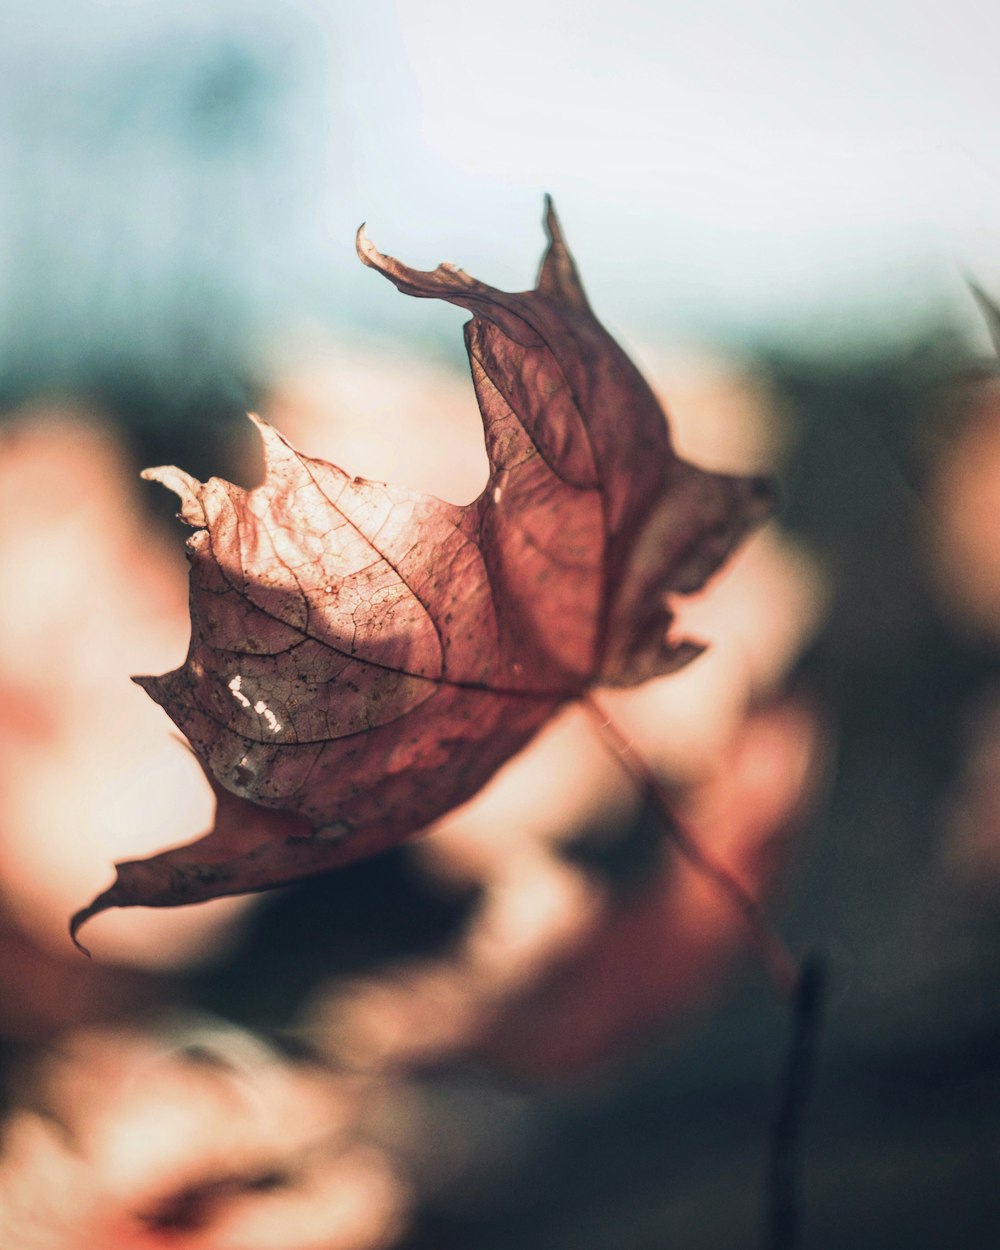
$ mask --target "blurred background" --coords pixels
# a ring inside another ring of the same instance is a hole
[[[976,4],[618,4],[409,2],[10,0],[0,21],[0,1052],[3,1074],[0,1242],[11,1250],[137,1247],[274,1250],[732,1247],[767,1242],[767,1163],[791,1021],[732,905],[676,852],[660,821],[580,712],[570,708],[476,798],[407,849],[267,896],[178,910],[105,914],[88,929],[91,963],[69,945],[67,917],[109,882],[112,863],[193,838],[211,823],[211,793],[165,717],[128,678],[177,666],[188,644],[183,534],[164,490],[137,481],[140,467],[167,462],[252,485],[261,469],[245,411],[256,408],[303,451],[463,503],[480,491],[487,469],[456,309],[402,298],[354,257],[354,231],[363,220],[376,246],[422,268],[446,259],[507,290],[530,286],[542,248],[542,194],[552,192],[594,308],[661,394],[681,453],[713,470],[776,474],[781,510],[681,618],[711,649],[680,675],[603,698],[702,843],[769,907],[794,953],[823,952],[831,969],[798,1167],[801,1248],[993,1246],[1000,1207],[1000,389],[988,296],[1000,297],[1000,164],[993,139],[996,17]]]

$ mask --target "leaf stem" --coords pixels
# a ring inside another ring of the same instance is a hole
[[[602,737],[628,774],[654,798],[662,813],[667,834],[687,860],[719,889],[743,916],[754,944],[774,985],[782,995],[790,998],[795,996],[802,970],[759,902],[725,865],[700,846],[696,838],[679,818],[675,804],[664,785],[618,725],[611,719],[591,692],[582,694],[582,703],[598,727]]]

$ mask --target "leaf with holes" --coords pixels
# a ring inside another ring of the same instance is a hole
[[[175,467],[146,472],[179,494],[190,537],[192,637],[185,665],[163,677],[137,679],[183,731],[216,789],[218,812],[213,831],[187,846],[119,866],[116,883],[74,918],[74,927],[109,906],[167,906],[274,886],[363,857],[405,839],[471,795],[564,704],[595,684],[633,685],[677,668],[698,653],[698,646],[670,639],[670,595],[695,592],[770,505],[767,482],[704,472],[673,454],[664,413],[634,366],[592,314],[550,204],[547,247],[535,290],[517,294],[497,290],[448,265],[420,273],[382,254],[359,232],[359,257],[410,296],[447,300],[474,314],[464,331],[491,467],[484,491],[462,507],[410,490],[352,477],[338,467],[297,453],[277,432],[255,417],[266,452],[266,479],[251,491],[214,478],[203,485]]]

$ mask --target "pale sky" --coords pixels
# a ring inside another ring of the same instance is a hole
[[[355,262],[352,235],[363,219],[377,246],[419,266],[449,260],[498,285],[529,286],[540,254],[542,194],[552,192],[597,312],[625,337],[859,341],[926,319],[936,307],[974,328],[979,323],[963,282],[966,272],[1000,296],[1000,168],[994,99],[1000,15],[980,0],[938,4],[851,0],[772,3],[514,0],[489,5],[469,0],[173,0],[11,0],[0,19],[0,320],[7,336],[75,343],[112,332],[160,341],[159,310],[171,302],[188,311],[234,295],[265,333],[291,332],[303,320],[421,335],[448,313],[409,304]]]
[[[962,269],[975,270],[987,285],[1000,281],[1000,157],[995,60],[1000,34],[998,11],[980,2],[773,2],[580,3],[509,0],[498,7],[452,0],[397,0],[380,87],[385,93],[375,129],[382,142],[413,128],[418,151],[401,159],[413,196],[402,195],[387,163],[379,172],[396,190],[366,212],[388,248],[399,234],[427,260],[439,238],[466,244],[468,212],[482,215],[481,241],[470,261],[487,263],[498,231],[507,245],[492,263],[505,279],[523,278],[541,189],[553,191],[589,283],[605,286],[626,315],[754,327],[910,315],[936,297],[963,304]],[[396,108],[406,125],[394,135],[389,122]],[[444,173],[462,184],[453,204]]]

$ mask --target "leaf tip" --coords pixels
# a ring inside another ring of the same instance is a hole
[[[693,637],[687,637],[675,642],[668,638],[664,638],[663,649],[670,666],[666,671],[671,672],[677,671],[687,666],[696,660],[709,649],[709,643]]]
[[[544,193],[544,224],[548,245],[540,267],[536,284],[537,291],[563,301],[580,312],[592,314],[573,258],[566,245],[561,225],[550,193]]]
[[[377,269],[382,269],[386,258],[375,248],[366,231],[366,223],[362,223],[359,227],[356,236],[356,249],[358,257],[366,266]]]
[[[562,241],[562,235],[561,226],[556,212],[552,195],[546,191],[543,198],[544,208],[544,225],[549,242]]]
[[[178,515],[188,524],[198,528],[204,528],[207,524],[205,511],[202,502],[202,483],[183,470],[175,466],[159,466],[143,470],[140,475],[143,480],[157,482],[175,493],[181,501],[181,508]]]
[[[89,918],[88,909],[83,909],[72,917],[69,931],[71,940],[73,944],[79,952],[89,959],[93,958],[91,950],[80,941],[77,936],[77,931]]]
[[[280,432],[257,414],[250,411],[247,415],[257,430],[263,445],[265,461],[269,467],[273,467],[285,460],[296,455],[293,447]]]
[[[129,861],[115,864],[115,879],[109,887],[94,897],[90,903],[73,914],[69,922],[69,935],[74,945],[88,958],[92,958],[91,950],[78,939],[80,928],[96,916],[109,909],[142,905],[156,906],[161,905],[154,896],[148,899],[142,893],[142,871],[145,866],[144,861]]]
[[[276,429],[255,412],[250,411],[246,414],[248,419],[256,428],[266,447],[274,440],[284,443],[285,441]]]
[[[112,907],[117,905],[117,881],[111,887],[96,896],[90,904],[74,913],[69,922],[69,935],[75,947],[85,956],[89,959],[93,958],[91,950],[79,940],[78,934],[83,925],[100,913]]]

